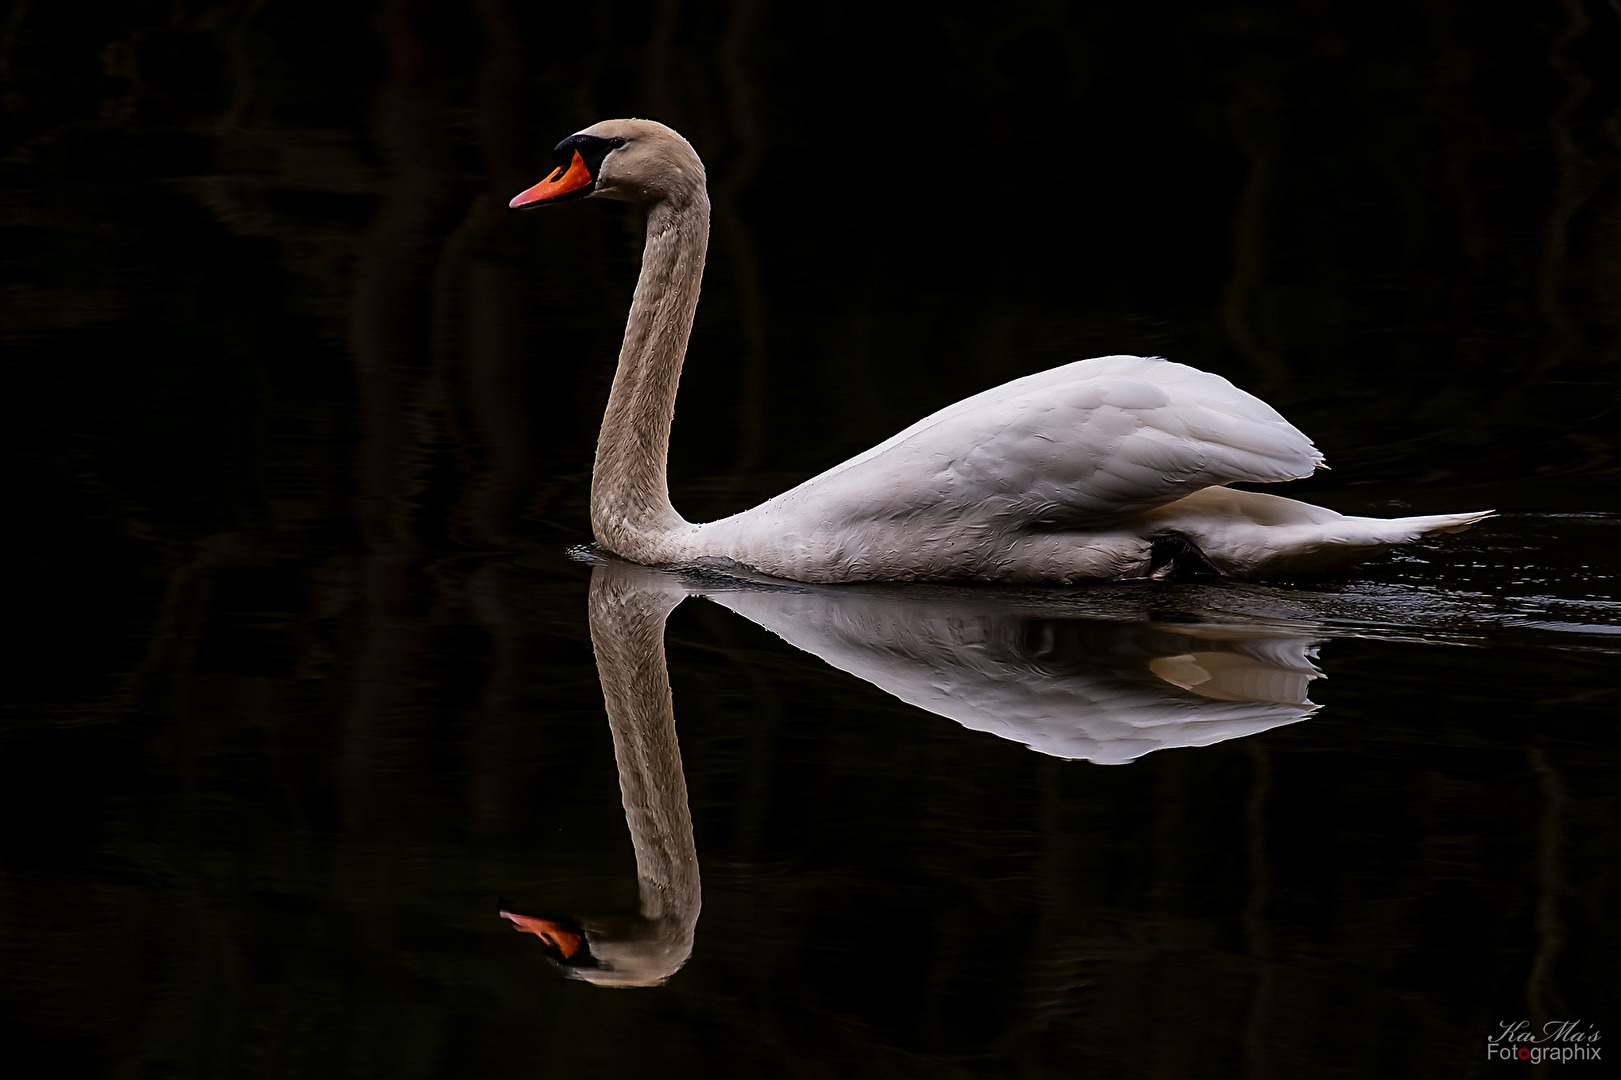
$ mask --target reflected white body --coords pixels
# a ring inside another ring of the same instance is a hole
[[[1124,765],[1154,750],[1211,745],[1303,720],[1318,708],[1307,698],[1309,684],[1320,674],[1313,661],[1316,642],[1302,633],[1237,626],[1201,626],[1099,621],[1018,610],[994,596],[920,599],[820,592],[732,591],[706,593],[710,600],[741,614],[792,644],[914,706],[1055,757]]]
[[[681,135],[649,120],[613,120],[579,134],[624,142],[603,156],[590,194],[638,203],[648,214],[646,248],[599,443],[592,490],[592,531],[602,547],[639,563],[676,566],[721,558],[773,576],[812,582],[931,580],[1058,582],[1152,577],[1154,538],[1173,535],[1190,542],[1223,574],[1251,577],[1334,569],[1431,532],[1460,530],[1488,515],[1473,513],[1389,519],[1350,517],[1292,500],[1223,487],[1233,482],[1273,482],[1309,476],[1323,461],[1311,442],[1269,406],[1215,375],[1156,358],[1114,356],[1085,360],[1008,383],[949,406],[866,452],[749,511],[709,524],[688,523],[669,501],[666,465],[677,386],[698,298],[710,217],[702,163]]]
[[[700,871],[663,641],[667,616],[689,595],[702,595],[903,701],[1051,756],[1122,765],[1154,750],[1209,745],[1303,720],[1317,709],[1306,696],[1316,671],[1314,642],[1305,626],[1156,624],[1133,617],[1091,618],[1071,603],[1031,604],[1002,589],[948,590],[952,595],[792,586],[727,576],[682,574],[596,556],[589,591],[590,626],[638,876],[638,913],[580,918],[586,952],[555,959],[572,977],[609,987],[653,986],[671,977],[691,957],[702,903]],[[502,913],[522,927],[525,917]]]

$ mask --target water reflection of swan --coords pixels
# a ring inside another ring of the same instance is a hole
[[[623,803],[633,843],[639,882],[640,912],[636,917],[587,920],[545,919],[502,911],[519,929],[534,933],[545,943],[548,956],[571,975],[599,985],[629,987],[656,985],[671,976],[690,956],[701,903],[699,869],[678,742],[663,639],[665,620],[688,593],[678,578],[615,561],[594,567],[589,593],[590,630],[614,746]]]
[[[1317,708],[1306,697],[1309,682],[1317,676],[1311,639],[1275,630],[1112,621],[1065,615],[1053,604],[1003,602],[994,606],[973,595],[925,598],[899,592],[863,595],[777,589],[709,593],[707,598],[746,617],[793,644],[911,704],[1056,757],[1120,765],[1156,749],[1208,745],[1301,720]]]
[[[549,956],[572,975],[605,986],[647,986],[668,979],[690,956],[701,902],[698,864],[662,637],[667,616],[687,595],[701,595],[748,618],[799,647],[909,703],[1054,756],[1124,764],[1156,748],[1203,746],[1298,721],[1316,709],[1305,693],[1315,675],[1311,640],[1301,632],[1243,627],[1185,626],[1083,617],[1063,602],[983,589],[933,592],[820,589],[662,571],[607,558],[594,565],[589,595],[590,623],[639,878],[640,914],[631,918],[570,920],[501,912],[544,942]]]
[[[749,511],[707,524],[688,523],[672,508],[667,485],[667,459],[677,386],[698,299],[708,240],[709,210],[703,165],[687,140],[663,125],[643,120],[611,120],[579,132],[555,148],[556,172],[511,200],[513,208],[590,195],[629,201],[648,211],[644,257],[596,453],[591,502],[592,533],[605,548],[646,565],[679,565],[714,558],[799,582],[956,579],[1045,582],[1159,577],[1183,568],[1253,578],[1333,569],[1368,558],[1426,533],[1458,531],[1487,515],[1472,513],[1386,519],[1347,516],[1294,500],[1224,487],[1232,482],[1271,482],[1307,477],[1323,460],[1310,441],[1269,406],[1213,374],[1154,358],[1113,356],[1081,361],[1007,383],[939,410],[891,439]]]

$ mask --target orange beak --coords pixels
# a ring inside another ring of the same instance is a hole
[[[571,161],[566,167],[559,167],[545,179],[514,197],[509,203],[509,207],[515,209],[556,198],[587,187],[594,183],[594,178],[580,153],[576,150]]]
[[[579,950],[581,943],[581,936],[567,929],[560,923],[540,918],[520,915],[505,911],[499,911],[500,916],[508,919],[514,923],[517,930],[534,934],[547,944],[557,949],[564,959],[569,959]]]

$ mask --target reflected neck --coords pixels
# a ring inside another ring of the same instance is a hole
[[[676,393],[699,295],[709,232],[709,203],[702,187],[683,198],[667,197],[649,210],[642,265],[598,443],[592,483],[591,508],[593,532],[599,544],[626,558],[649,564],[676,561],[676,533],[687,524],[674,509],[669,498],[667,464]]]
[[[618,771],[623,806],[635,853],[643,927],[618,942],[598,941],[593,946],[618,972],[612,979],[622,985],[647,985],[671,975],[690,955],[701,904],[701,887],[694,835],[678,741],[664,645],[665,619],[686,595],[672,580],[640,567],[605,562],[593,569],[589,594],[590,634],[600,676]]]

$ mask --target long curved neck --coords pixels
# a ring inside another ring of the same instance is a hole
[[[591,513],[593,532],[600,545],[626,558],[643,563],[670,562],[680,557],[675,533],[687,524],[673,508],[668,491],[667,462],[678,381],[698,300],[709,232],[709,202],[701,187],[683,199],[669,198],[654,205],[649,212],[642,265],[598,442],[592,482]]]

